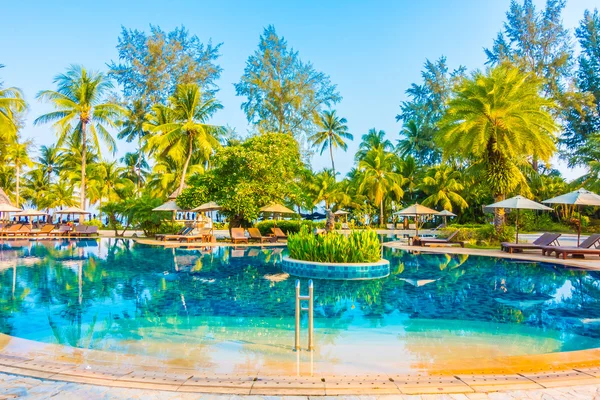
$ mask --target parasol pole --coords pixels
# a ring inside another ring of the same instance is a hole
[[[516,220],[515,224],[516,230],[516,244],[518,244],[519,236],[519,229],[518,225],[519,215],[519,208],[517,208],[516,211],[517,211],[516,216]]]

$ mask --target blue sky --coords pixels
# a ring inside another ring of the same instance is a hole
[[[259,36],[265,26],[272,24],[305,61],[311,61],[316,68],[330,75],[333,83],[337,84],[344,100],[336,107],[339,114],[346,117],[355,141],[349,145],[348,153],[336,153],[336,165],[343,173],[349,169],[361,135],[373,127],[384,130],[395,143],[401,124],[394,122],[400,102],[406,99],[404,92],[412,82],[418,82],[424,61],[445,55],[451,69],[463,64],[470,70],[482,67],[485,61],[483,47],[489,47],[504,21],[510,0],[332,1],[229,1],[225,2],[108,0],[94,2],[69,0],[6,1],[0,26],[0,63],[7,66],[0,70],[0,79],[7,85],[21,88],[31,105],[23,135],[34,139],[37,145],[54,143],[56,136],[49,126],[32,126],[33,119],[51,108],[36,101],[35,94],[41,89],[53,89],[52,78],[71,64],[81,64],[90,69],[106,71],[106,63],[117,58],[116,45],[121,26],[146,30],[151,23],[168,30],[183,25],[204,41],[223,42],[220,64],[224,69],[219,84],[221,88],[218,97],[225,107],[214,119],[214,123],[229,125],[244,133],[247,129],[246,119],[240,108],[243,98],[235,96],[233,85],[243,73],[246,59],[257,47]],[[596,0],[569,0],[563,16],[565,26],[572,30],[581,18],[585,9],[597,7]],[[313,158],[313,167],[319,169],[330,165],[326,154]],[[567,178],[577,177],[582,171],[569,170],[558,164]],[[132,148],[130,144],[119,142],[117,158]],[[544,1],[536,0],[541,7]]]

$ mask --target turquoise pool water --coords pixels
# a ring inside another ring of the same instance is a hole
[[[233,370],[239,362],[263,364],[293,360],[294,294],[295,278],[282,272],[279,265],[285,249],[236,248],[220,247],[200,250],[168,249],[136,244],[128,240],[102,239],[83,241],[7,241],[0,245],[0,332],[21,338],[82,348],[165,358],[191,358],[214,369]],[[391,262],[391,274],[383,279],[364,281],[315,280],[316,342],[315,362],[373,370],[392,368],[400,362],[410,363],[463,358],[538,354],[600,347],[600,274],[553,265],[459,255],[411,254],[386,248],[384,256]],[[305,289],[307,280],[300,279]]]

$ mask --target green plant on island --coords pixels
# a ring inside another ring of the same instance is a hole
[[[381,245],[376,232],[372,230],[368,230],[352,231],[347,235],[335,232],[331,232],[324,234],[315,235],[307,226],[303,226],[298,233],[289,235],[288,239],[288,243],[289,256],[294,259],[307,261],[333,263],[370,263],[379,261],[381,258]]]

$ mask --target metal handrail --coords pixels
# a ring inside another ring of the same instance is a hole
[[[299,280],[296,280],[295,289],[296,287],[295,327],[295,344],[294,348],[296,352],[301,349],[300,342],[300,323],[301,311],[308,311],[308,350],[310,351],[314,350],[314,288],[313,281],[310,279],[308,284],[309,288],[308,295],[304,296],[300,295],[301,286]],[[308,307],[302,307],[301,301],[308,301]]]

